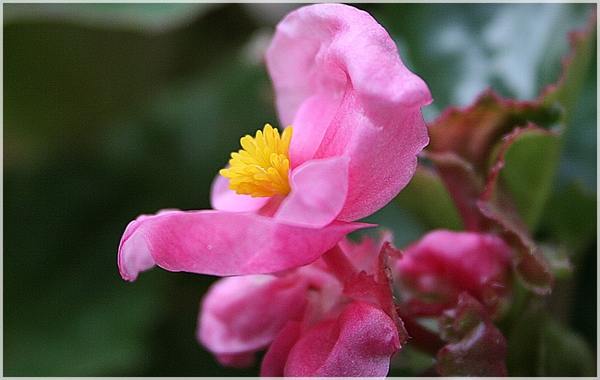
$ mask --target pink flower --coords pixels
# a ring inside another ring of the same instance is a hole
[[[285,376],[306,377],[310,376],[365,377],[386,376],[389,370],[391,356],[401,348],[396,325],[384,311],[371,303],[363,301],[354,301],[346,306],[338,317],[324,320],[304,331],[300,323],[290,322],[277,337],[271,348],[265,356],[261,370],[261,376]],[[288,353],[285,362],[281,360],[284,353]]]
[[[502,238],[495,235],[470,232],[457,232],[442,230],[437,230],[427,234],[419,241],[403,250],[403,255],[396,265],[398,286],[407,312],[413,315],[441,315],[442,310],[454,306],[462,292],[466,292],[481,302],[492,316],[502,312],[512,287],[510,278],[512,251]]]
[[[416,169],[417,155],[428,142],[427,132],[420,108],[432,101],[426,84],[403,65],[394,43],[387,33],[369,14],[349,6],[337,4],[320,4],[303,7],[289,14],[278,26],[266,57],[267,68],[274,84],[278,112],[283,125],[292,125],[281,132],[268,125],[255,135],[242,138],[242,151],[232,154],[229,167],[223,169],[213,184],[211,199],[214,210],[194,211],[166,211],[153,215],[142,215],[128,225],[120,243],[118,260],[122,278],[132,281],[142,272],[156,264],[167,270],[217,275],[230,275],[272,273],[309,264],[336,245],[347,233],[370,225],[352,222],[374,212],[390,201],[407,184]]]
[[[221,364],[236,367],[251,365],[256,351],[263,349],[270,344],[288,321],[300,318],[306,306],[308,289],[314,281],[311,275],[321,275],[320,270],[316,269],[312,271],[303,270],[291,273],[283,277],[268,275],[252,275],[224,278],[214,283],[204,298],[199,323],[198,338],[210,351],[214,353]]]
[[[269,348],[262,362],[261,376],[385,376],[389,369],[391,355],[398,351],[407,336],[397,316],[384,266],[388,245],[365,239],[359,246],[345,240],[335,248],[313,263],[278,276],[270,275],[252,275],[222,279],[215,283],[203,299],[199,318],[198,339],[215,354],[222,364],[232,366],[244,366],[252,364],[256,351]],[[348,271],[336,269],[332,273],[327,264],[337,260],[347,261],[344,266]]]

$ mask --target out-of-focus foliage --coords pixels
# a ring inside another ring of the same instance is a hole
[[[116,264],[117,245],[126,224],[140,213],[153,213],[162,208],[209,209],[210,183],[244,134],[254,132],[268,122],[278,125],[269,80],[260,59],[274,25],[294,4],[4,4],[4,376],[228,376],[257,375],[257,366],[243,371],[221,367],[194,339],[199,301],[214,278],[155,269],[141,275],[134,284],[121,280]],[[429,83],[435,102],[424,110],[429,121],[450,105],[465,106],[490,85],[503,96],[532,101],[546,85],[557,82],[562,58],[570,51],[566,31],[584,28],[594,4],[361,4],[392,34],[408,67]],[[518,334],[507,338],[510,359],[515,367],[528,357],[510,357],[511,347],[536,343],[536,350],[523,350],[545,369],[535,375],[552,375],[556,344],[569,348],[574,369],[589,353],[585,345],[596,347],[596,60],[583,78],[582,90],[565,139],[558,174],[545,205],[531,205],[531,218],[537,222],[536,236],[571,249],[572,274],[558,284],[550,301],[551,320],[532,337],[527,335],[536,318],[535,301],[515,323]],[[423,195],[413,191],[407,208],[394,202],[368,219],[393,230],[398,248],[420,237],[427,229],[442,226],[462,228],[446,198],[429,205]],[[449,215],[435,219],[437,207],[449,210]],[[413,209],[430,206],[429,212],[417,217]],[[541,150],[550,144],[541,140],[535,143]],[[416,177],[415,181],[428,182],[428,177]]]

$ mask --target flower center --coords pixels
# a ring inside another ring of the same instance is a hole
[[[292,126],[284,129],[281,136],[276,128],[267,123],[262,131],[258,130],[255,137],[247,135],[240,139],[242,149],[237,152],[231,153],[230,168],[220,169],[220,174],[229,179],[229,189],[234,190],[238,194],[245,194],[254,197],[268,197],[278,194],[286,195],[291,191],[288,179],[288,173],[290,165],[288,154],[292,133]]]

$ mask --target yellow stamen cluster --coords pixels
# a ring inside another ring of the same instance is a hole
[[[246,194],[255,197],[268,197],[278,194],[287,195],[290,191],[290,186],[288,180],[288,173],[290,165],[288,154],[292,133],[292,127],[284,129],[281,136],[276,128],[267,123],[262,131],[258,130],[255,137],[247,135],[240,139],[242,149],[237,152],[231,153],[230,168],[220,169],[220,174],[230,180],[229,189],[234,190],[238,194]]]

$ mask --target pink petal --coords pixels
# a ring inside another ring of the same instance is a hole
[[[389,230],[380,229],[379,233],[380,237],[378,241],[371,237],[367,236],[363,236],[358,244],[347,237],[338,243],[339,246],[358,271],[366,271],[366,273],[371,274],[379,270],[379,260],[382,249],[386,243],[393,241],[393,234]]]
[[[369,215],[381,208],[397,195],[400,190],[409,182],[416,170],[417,155],[428,142],[427,132],[420,109],[407,113],[394,112],[394,117],[385,116],[374,118],[366,118],[355,93],[351,91],[346,94],[340,113],[333,119],[314,158],[346,155],[351,158],[350,164],[348,196],[344,208],[337,218],[341,220],[356,220]]]
[[[199,323],[197,335],[202,344],[216,355],[238,358],[237,354],[248,352],[255,352],[271,343],[275,337],[289,320],[299,317],[305,306],[307,289],[310,284],[301,276],[294,273],[284,277],[277,277],[265,275],[254,275],[224,278],[213,284],[203,299],[199,319]]]
[[[349,158],[345,156],[339,156],[326,159],[309,161],[294,170],[289,178],[292,190],[282,202],[274,216],[277,221],[294,225],[316,228],[325,226],[334,221],[344,206],[348,187],[348,170]]]
[[[301,330],[301,326],[300,322],[294,321],[290,321],[277,336],[269,348],[262,361],[260,376],[263,377],[283,377],[286,361],[290,351],[299,338]]]
[[[236,213],[209,210],[205,211],[175,211],[137,219],[131,223],[121,241],[119,252],[119,263],[122,277],[127,280],[134,281],[140,271],[148,269],[150,254],[158,266],[171,271],[180,271],[221,276],[271,273],[305,265],[312,262],[334,246],[348,233],[357,229],[372,226],[364,223],[349,223],[336,221],[323,228],[311,228],[294,226],[278,222],[271,218],[251,213]]]
[[[431,95],[426,84],[404,66],[399,57],[396,46],[385,30],[367,13],[346,5],[336,4],[318,4],[301,8],[290,14],[279,24],[271,46],[267,53],[267,65],[275,88],[278,111],[282,122],[286,125],[292,123],[294,130],[290,151],[293,166],[301,165],[304,160],[345,155],[350,157],[350,180],[347,200],[338,220],[356,220],[371,214],[387,203],[408,183],[416,168],[416,155],[428,142],[427,130],[419,108],[431,102]]]
[[[377,376],[385,376],[389,372],[390,358],[401,347],[398,337],[398,332],[394,323],[387,314],[377,307],[369,302],[355,301],[348,305],[343,311],[338,319],[331,319],[322,321],[301,335],[299,340],[290,351],[285,368],[285,376],[334,376],[338,377]]]
[[[304,101],[293,120],[294,132],[289,151],[290,159],[292,168],[297,166],[313,158],[317,151],[331,121],[339,110],[341,101],[341,97],[325,93],[317,93]]]
[[[338,4],[319,4],[303,7],[291,13],[282,20],[277,27],[275,35],[266,55],[267,66],[276,90],[278,111],[283,124],[288,125],[293,121],[304,101],[316,94],[330,94],[331,103],[339,102],[350,83],[356,89],[367,108],[373,107],[379,109],[383,106],[401,106],[414,109],[431,103],[431,97],[428,87],[420,78],[409,71],[401,61],[395,44],[383,27],[376,22],[369,14],[354,7]]]
[[[120,273],[123,279],[130,281],[134,281],[137,277],[138,273],[152,268],[156,264],[146,244],[146,241],[142,238],[136,232],[141,223],[148,218],[153,218],[167,213],[178,212],[178,210],[162,210],[154,215],[141,215],[133,221],[128,224],[121,239],[119,247],[118,262]],[[125,244],[127,245],[128,254],[121,254]]]
[[[251,366],[255,361],[255,352],[245,352],[238,354],[219,354],[215,355],[218,361],[221,365],[236,368],[243,368]]]
[[[435,295],[439,306],[446,307],[455,303],[458,295],[465,291],[485,305],[492,314],[498,311],[499,302],[510,292],[511,286],[510,273],[512,253],[511,249],[499,236],[472,232],[458,232],[442,230],[436,230],[427,234],[419,241],[403,250],[403,256],[397,263],[398,278],[404,289],[423,294]],[[425,310],[425,306],[416,301],[415,306]],[[439,310],[434,307],[430,305],[432,311]]]
[[[229,184],[229,179],[219,174],[214,179],[211,189],[211,205],[215,210],[235,212],[245,212],[256,211],[268,202],[269,198],[254,198],[249,195],[241,195],[228,188]]]

